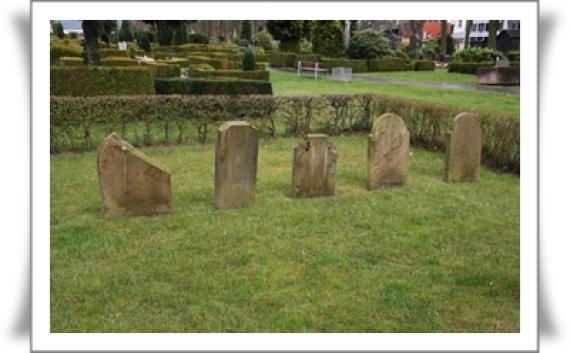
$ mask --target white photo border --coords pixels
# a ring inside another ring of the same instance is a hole
[[[473,2],[427,1],[407,2],[385,1],[321,1],[301,2],[293,1],[269,2],[260,1],[172,2],[128,1],[122,2],[36,1],[31,4],[32,12],[32,231],[32,351],[87,350],[91,351],[122,350],[140,351],[241,350],[310,350],[439,351],[459,350],[480,351],[538,351],[538,157],[538,55],[538,1]],[[84,333],[50,333],[50,166],[49,139],[49,20],[75,20],[86,19],[197,19],[201,20],[276,19],[425,19],[460,18],[483,19],[496,18],[521,20],[521,38],[520,133],[521,154],[520,159],[520,333],[417,333],[395,334],[391,333],[341,334],[291,334],[151,333],[112,334]]]

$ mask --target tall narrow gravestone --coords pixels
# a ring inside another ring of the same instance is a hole
[[[406,183],[408,172],[410,135],[401,117],[394,114],[383,114],[374,122],[372,130],[368,138],[368,188],[369,190],[383,186],[396,185],[402,185]]]
[[[123,140],[114,133],[106,137],[97,152],[97,168],[104,215],[109,217],[116,216],[146,216],[167,213],[171,212],[171,176],[169,171]]]
[[[292,179],[292,184],[291,197],[306,197],[329,196],[335,195],[336,173],[336,163],[337,155],[335,146],[327,141],[327,135],[321,134],[307,134],[305,142],[300,144],[294,149]]]
[[[218,138],[216,147],[215,164],[215,205],[219,208],[238,208],[245,207],[253,203],[255,199],[256,178],[257,170],[258,148],[258,133],[257,129],[246,123],[241,121],[231,121],[223,124],[218,130]]]
[[[479,179],[481,154],[482,150],[482,134],[480,121],[476,115],[472,113],[460,113],[454,119],[454,131],[447,133],[447,141],[445,159],[445,164],[444,181],[449,182],[474,181]]]

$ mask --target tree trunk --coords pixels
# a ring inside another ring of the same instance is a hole
[[[473,20],[466,20],[465,35],[464,49],[466,49],[470,47],[470,34]]]
[[[84,60],[85,64],[99,64],[100,60],[98,52],[98,29],[99,25],[97,20],[83,20],[82,24],[84,35]]]
[[[447,30],[447,21],[442,19],[441,24],[441,47],[440,45],[441,51],[441,57],[442,61],[446,57],[447,53],[447,39],[448,35]]]
[[[344,41],[345,47],[348,47],[350,41],[351,33],[351,22],[353,21],[347,20],[344,21],[345,26],[344,33]]]
[[[499,25],[499,21],[497,20],[490,20],[488,26],[488,33],[489,33],[488,37],[488,41],[487,45],[489,49],[496,50],[496,37],[497,37],[496,33],[498,29]]]
[[[422,35],[424,21],[410,20],[410,26],[412,33],[410,40],[410,50],[412,55],[414,59],[420,59],[421,53],[422,41],[423,33]]]

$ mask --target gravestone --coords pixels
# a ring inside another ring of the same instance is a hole
[[[368,138],[368,188],[369,190],[383,186],[398,185],[402,185],[406,183],[408,172],[410,135],[401,117],[394,114],[383,114],[374,122],[372,130]]]
[[[347,81],[352,81],[352,68],[342,67],[334,67],[336,68],[332,68],[331,78],[334,80]]]
[[[253,203],[255,199],[256,176],[257,170],[258,148],[258,130],[244,121],[231,121],[223,124],[218,130],[218,138],[216,147],[215,162],[215,205],[219,208],[238,208],[245,207]]]
[[[482,150],[482,138],[481,125],[480,121],[476,115],[472,113],[460,113],[453,119],[454,131],[448,132],[445,159],[445,165],[444,180],[448,182],[474,181],[479,179],[481,154]]]
[[[482,67],[478,68],[477,73],[477,83],[484,85],[520,85],[520,68],[516,67],[505,67],[498,66],[494,67]]]
[[[292,185],[291,197],[300,197],[335,196],[336,172],[336,163],[337,155],[335,146],[327,141],[327,135],[321,134],[307,134],[305,142],[300,144],[294,149],[293,160]]]
[[[113,133],[107,136],[97,151],[97,168],[104,215],[109,217],[116,216],[147,216],[171,212],[171,176],[168,170]]]

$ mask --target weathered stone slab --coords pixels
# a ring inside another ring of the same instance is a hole
[[[372,131],[368,138],[368,189],[373,189],[383,186],[398,185],[402,185],[406,183],[408,173],[409,157],[409,149],[410,135],[402,118],[394,114],[383,114],[374,122]]]
[[[293,160],[292,185],[291,197],[300,197],[335,196],[336,174],[336,163],[337,155],[335,146],[327,141],[327,135],[321,134],[308,134],[306,137],[306,142],[300,144],[294,149]]]
[[[125,141],[121,139],[114,133],[106,137],[97,152],[97,168],[104,215],[109,217],[116,216],[147,216],[171,212],[171,176],[169,171],[158,163],[154,161]]]
[[[520,68],[516,67],[482,67],[477,69],[477,83],[485,85],[520,85]]]
[[[482,138],[481,125],[480,121],[476,115],[472,113],[460,113],[454,119],[454,131],[447,133],[447,142],[445,160],[445,167],[444,180],[448,182],[475,181],[479,178],[482,147]]]
[[[215,205],[219,208],[238,208],[245,207],[251,204],[255,201],[255,197],[258,151],[258,132],[256,128],[243,121],[231,121],[223,124],[218,130],[218,138],[216,147],[215,166]]]

